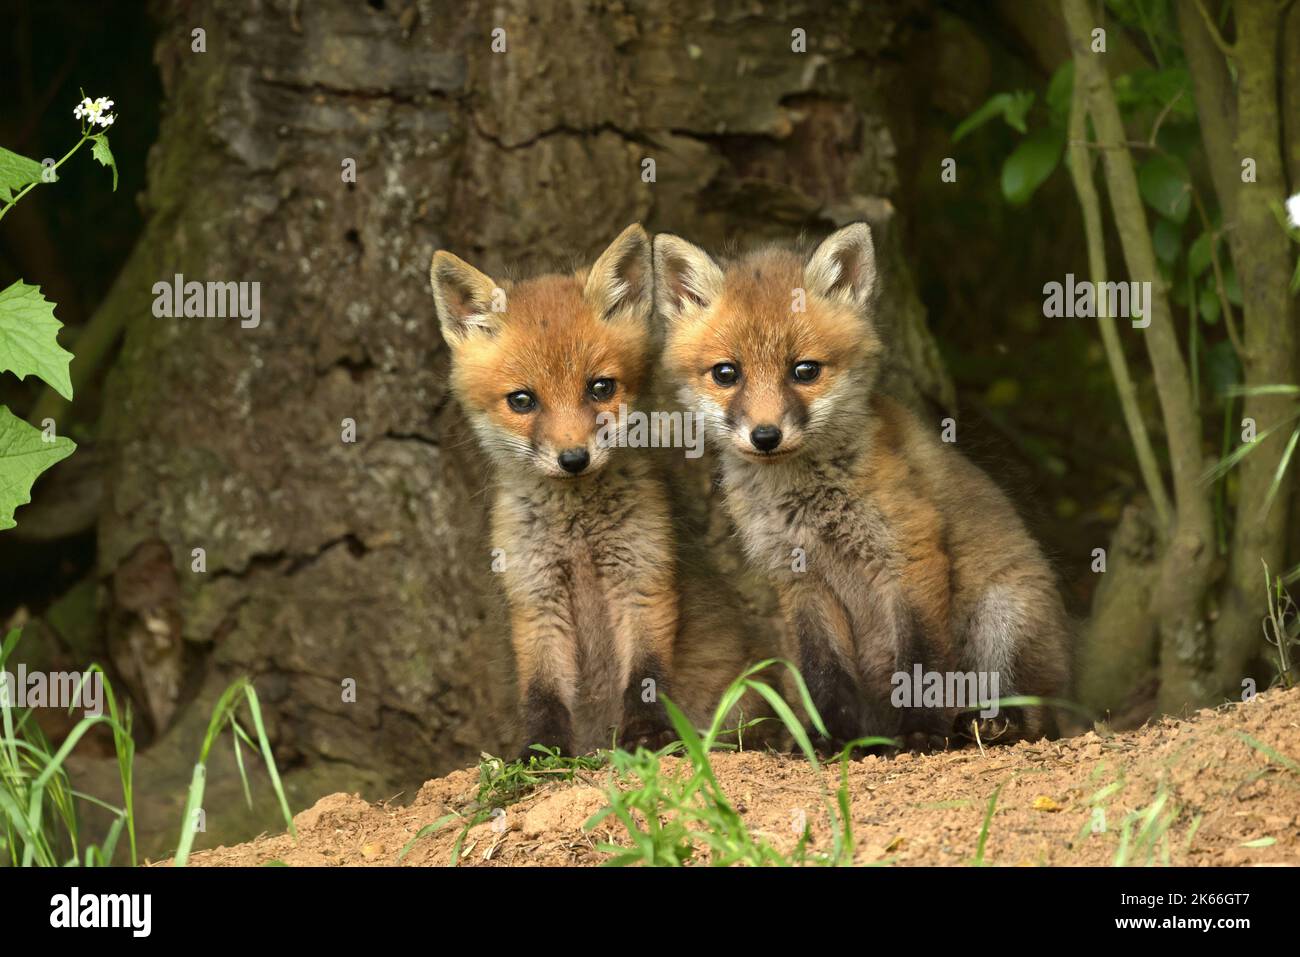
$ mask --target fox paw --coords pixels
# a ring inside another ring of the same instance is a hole
[[[634,719],[621,727],[618,742],[619,747],[627,751],[634,752],[639,746],[654,751],[664,747],[677,739],[675,733],[667,724],[646,719]]]
[[[905,750],[911,753],[920,754],[938,753],[948,750],[952,745],[951,736],[922,731],[913,731],[904,736],[903,741]]]
[[[865,735],[869,722],[867,711],[862,700],[862,692],[856,683],[847,673],[840,671],[814,696],[814,702],[822,717],[824,725],[829,732],[829,738],[819,735],[819,744],[842,744]]]
[[[977,741],[982,744],[1003,744],[1012,742],[1022,736],[1022,728],[1017,716],[1011,712],[1004,712],[995,716],[986,718],[970,713],[959,716],[954,725],[955,735],[970,741]]]

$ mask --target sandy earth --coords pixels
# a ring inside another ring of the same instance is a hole
[[[850,764],[849,781],[857,863],[960,865],[972,862],[991,796],[1001,786],[984,853],[984,863],[1000,865],[1109,865],[1115,860],[1126,818],[1163,798],[1156,820],[1170,822],[1150,862],[1180,865],[1300,865],[1300,689],[1265,693],[1249,703],[1202,711],[1182,720],[1167,718],[1130,733],[1110,734],[1104,727],[1061,741],[888,758],[868,757]],[[409,806],[371,804],[354,795],[332,794],[295,817],[299,841],[282,834],[194,854],[192,864],[211,866],[282,864],[294,866],[444,866],[460,827],[453,825],[423,839],[399,862],[396,856],[421,827],[474,801],[479,773],[471,768],[426,783]],[[461,866],[591,866],[609,859],[594,846],[604,841],[627,843],[612,816],[588,833],[583,823],[603,806],[608,771],[599,770],[578,781],[545,785],[505,810],[504,820],[480,824],[466,836]],[[751,830],[784,851],[793,846],[801,811],[812,827],[815,846],[826,848],[830,829],[816,777],[806,760],[786,754],[718,753],[712,759],[719,781]],[[1130,840],[1131,863],[1147,863],[1143,842]],[[1271,757],[1243,739],[1243,733],[1276,754]],[[834,785],[839,769],[827,768]],[[1142,821],[1130,825],[1135,838]]]

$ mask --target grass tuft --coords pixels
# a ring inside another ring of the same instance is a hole
[[[597,849],[611,856],[606,865],[678,866],[703,861],[716,866],[744,864],[757,866],[834,865],[851,863],[854,851],[847,777],[848,758],[855,748],[898,744],[888,738],[866,738],[848,744],[840,754],[840,785],[832,802],[810,735],[787,702],[773,688],[755,676],[778,663],[788,669],[802,705],[816,731],[826,737],[827,730],[798,671],[788,662],[770,658],[749,668],[732,683],[722,697],[708,729],[701,735],[667,696],[664,704],[680,742],[655,752],[639,748],[635,754],[615,749],[610,756],[611,773],[606,786],[608,805],[590,818],[583,827],[590,831],[612,816],[622,825],[628,844],[601,843]],[[812,830],[806,819],[792,852],[783,855],[765,839],[752,833],[723,791],[710,763],[709,752],[719,745],[728,716],[748,691],[765,699],[817,773],[832,837],[828,852],[811,852]],[[663,759],[681,748],[685,762],[668,772]]]
[[[113,862],[123,831],[126,835],[129,864],[138,865],[134,803],[132,714],[129,705],[121,708],[103,668],[93,664],[75,685],[74,702],[80,699],[81,683],[95,675],[102,681],[107,714],[82,716],[56,750],[46,738],[29,707],[19,712],[0,684],[0,850],[14,866],[107,866]],[[297,837],[267,736],[256,691],[247,679],[239,679],[222,694],[213,713],[188,793],[175,860],[176,866],[185,866],[193,842],[195,813],[202,804],[209,751],[224,727],[230,726],[246,800],[252,803],[240,742],[261,751],[290,833]],[[73,788],[65,767],[67,758],[91,729],[102,724],[111,731],[123,800],[119,807]],[[84,843],[76,802],[86,802],[107,810],[114,816],[102,841]],[[18,642],[21,632],[14,628],[0,644],[0,672],[4,669]],[[252,739],[235,718],[241,704],[246,704],[257,739]]]
[[[229,725],[237,764],[247,805],[251,808],[252,800],[240,745],[241,739],[248,747],[260,750],[290,835],[297,841],[297,833],[265,730],[259,700],[252,683],[246,678],[240,678],[224,691],[214,708],[192,777],[181,825],[181,830],[173,862],[176,867],[186,866],[197,828],[196,814],[201,807],[206,781],[206,767],[211,748],[225,728]],[[241,703],[246,703],[257,737],[255,743],[236,718]]]
[[[563,756],[556,750],[537,745],[531,745],[536,754],[524,760],[507,761],[486,753],[482,755],[478,768],[480,780],[476,798],[469,807],[447,814],[421,828],[404,846],[396,858],[401,861],[418,842],[454,823],[461,822],[461,829],[452,847],[450,864],[455,867],[459,864],[465,839],[472,828],[490,819],[495,811],[517,802],[540,786],[549,783],[571,781],[584,773],[596,771],[605,766],[608,756],[606,752],[576,757]]]

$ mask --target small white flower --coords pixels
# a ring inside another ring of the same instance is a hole
[[[115,120],[115,115],[109,113],[114,104],[113,100],[103,97],[93,100],[87,97],[82,100],[74,110],[74,117],[93,126],[98,125],[106,128],[112,125]]]
[[[1286,202],[1286,208],[1289,220],[1293,228],[1300,229],[1300,192],[1289,198]]]

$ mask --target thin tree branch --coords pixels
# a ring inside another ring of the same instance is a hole
[[[1167,438],[1175,510],[1174,527],[1165,530],[1157,580],[1150,603],[1160,635],[1158,707],[1173,712],[1190,704],[1201,704],[1213,697],[1204,666],[1205,632],[1204,606],[1214,555],[1214,525],[1208,489],[1202,485],[1201,425],[1163,280],[1159,273],[1132,157],[1128,150],[1107,149],[1102,152],[1111,207],[1130,280],[1152,284],[1146,314],[1149,322],[1142,335],[1149,355]],[[1082,86],[1098,142],[1111,148],[1126,140],[1123,122],[1101,57],[1090,51],[1090,34],[1096,19],[1086,0],[1060,0],[1075,60],[1075,83]]]
[[[1237,328],[1235,314],[1227,294],[1221,265],[1217,250],[1218,239],[1222,232],[1213,230],[1198,190],[1193,186],[1191,194],[1204,230],[1210,237],[1210,260],[1214,273],[1217,298],[1219,299],[1226,331],[1237,355],[1244,362],[1246,358],[1246,349],[1240,332]],[[1192,302],[1188,307],[1194,310],[1198,307]]]
[[[1137,391],[1129,371],[1114,317],[1106,314],[1106,296],[1097,296],[1098,325],[1126,425],[1132,441],[1140,472],[1163,534],[1173,525],[1173,512],[1137,397]],[[1069,117],[1069,168],[1083,214],[1091,279],[1096,289],[1101,289],[1107,280],[1104,236],[1098,195],[1092,176],[1090,155],[1087,149],[1086,94],[1082,83],[1075,83]]]
[[[1209,169],[1221,211],[1225,231],[1230,230],[1236,219],[1239,192],[1242,188],[1241,173],[1241,155],[1233,148],[1239,118],[1233,78],[1229,70],[1229,64],[1219,52],[1203,20],[1188,3],[1175,4],[1178,16],[1178,23],[1194,91],[1201,136]],[[1240,252],[1233,248],[1234,257]]]
[[[1235,58],[1238,52],[1236,46],[1227,42],[1210,15],[1202,0],[1194,0],[1195,5],[1204,21],[1207,31],[1215,44],[1226,57]]]
[[[1184,94],[1184,90],[1180,89],[1178,93],[1164,106],[1154,122],[1148,141],[1148,146],[1153,149],[1158,148],[1156,144],[1156,140],[1159,130],[1173,108]]]
[[[1131,281],[1152,281],[1153,294],[1148,315],[1151,321],[1143,336],[1149,351],[1168,434],[1177,508],[1193,507],[1204,498],[1200,482],[1202,463],[1199,423],[1193,409],[1188,374],[1156,262],[1131,155],[1125,150],[1113,149],[1125,139],[1121,117],[1100,58],[1087,50],[1091,15],[1084,0],[1063,0],[1063,8],[1076,48],[1084,53],[1076,57],[1076,82],[1083,86],[1098,141],[1104,149],[1108,190]]]

